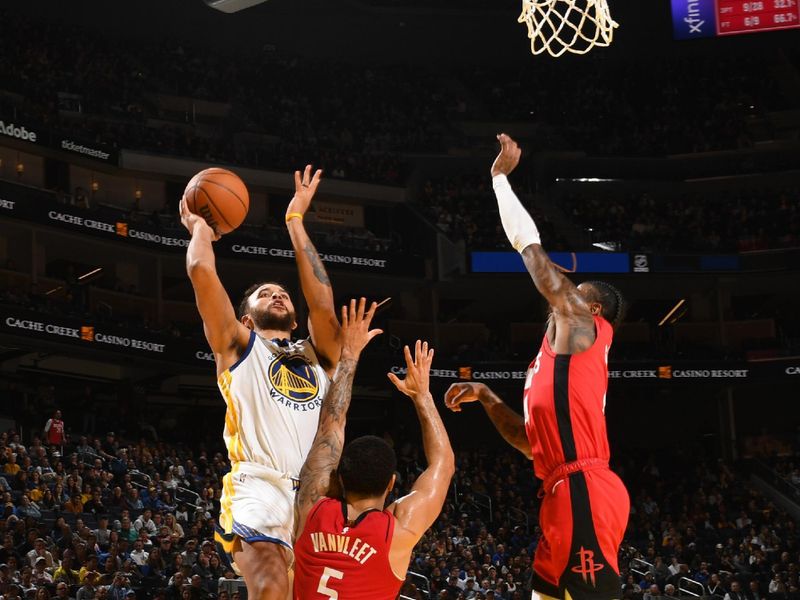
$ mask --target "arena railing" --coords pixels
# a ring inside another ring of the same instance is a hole
[[[406,581],[411,577],[413,582],[416,585],[417,589],[423,594],[425,598],[431,598],[431,587],[429,578],[419,573],[409,570],[407,573]],[[415,600],[414,598],[410,598],[402,595],[398,597],[410,600]],[[424,588],[419,585],[418,582],[423,582],[425,586]]]
[[[640,558],[635,558],[630,561],[629,567],[631,572],[635,573],[644,579],[645,574],[649,572],[654,572],[654,565]]]
[[[524,523],[526,533],[530,534],[530,527],[529,518],[528,514],[524,511],[515,507],[508,507],[509,512],[519,515],[523,518],[519,519]]]
[[[705,595],[705,589],[702,584],[686,577],[679,578],[678,587],[678,592],[695,597],[701,597]]]

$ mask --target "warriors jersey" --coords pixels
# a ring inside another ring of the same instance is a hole
[[[316,434],[322,400],[331,384],[309,340],[265,340],[252,331],[248,346],[238,361],[218,377],[218,385],[227,404],[224,433],[224,438],[234,472],[240,463],[267,468],[296,480]]]
[[[395,600],[403,582],[393,572],[388,558],[394,531],[395,517],[387,511],[372,510],[364,512],[354,523],[348,523],[346,516],[346,504],[340,499],[322,498],[311,509],[303,531],[298,537],[294,547],[295,555],[294,600],[328,600],[335,597],[344,600]]]
[[[599,459],[607,462],[610,455],[604,415],[608,375],[607,359],[613,336],[612,326],[604,319],[595,315],[596,341],[585,351],[571,355],[554,353],[545,334],[539,353],[528,370],[525,388],[524,405],[526,430],[531,444],[535,474],[544,481],[560,465],[584,459]]]

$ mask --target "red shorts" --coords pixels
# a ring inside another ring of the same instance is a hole
[[[564,598],[567,590],[573,600],[609,600],[621,597],[621,584],[618,566],[618,551],[628,522],[630,502],[626,488],[618,476],[606,467],[574,472],[552,483],[545,492],[540,511],[540,525],[542,532],[534,557],[534,591],[557,598]]]

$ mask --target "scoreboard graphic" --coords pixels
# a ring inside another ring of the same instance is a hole
[[[787,29],[800,28],[800,8],[797,0],[671,0],[674,38],[679,40]]]

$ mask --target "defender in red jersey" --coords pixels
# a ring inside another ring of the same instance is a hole
[[[454,458],[447,434],[429,391],[429,373],[433,355],[427,344],[417,341],[413,360],[408,346],[404,349],[407,366],[405,381],[389,373],[389,378],[400,391],[413,400],[420,422],[428,467],[416,480],[410,494],[383,508],[395,481],[396,458],[391,447],[381,438],[366,436],[352,440],[342,452],[346,415],[350,400],[354,375],[360,352],[380,330],[368,330],[377,304],[366,313],[363,297],[357,306],[353,300],[348,310],[342,309],[342,353],[332,385],[322,405],[317,434],[302,470],[295,504],[296,514],[294,600],[395,600],[404,580],[413,547],[440,514],[454,470]],[[339,478],[332,482],[331,474],[335,469]]]
[[[510,137],[500,134],[501,150],[492,167],[493,184],[504,229],[515,249],[520,253],[534,283],[551,306],[547,329],[539,351],[528,370],[524,395],[524,418],[510,408],[484,384],[456,383],[446,392],[446,405],[457,413],[465,402],[479,401],[505,440],[533,460],[535,475],[542,480],[540,519],[541,535],[534,557],[534,598],[608,600],[622,597],[617,555],[629,518],[629,498],[623,482],[608,468],[609,452],[604,413],[606,399],[608,354],[613,340],[613,327],[623,320],[623,301],[617,289],[602,281],[585,282],[576,287],[550,260],[542,248],[536,226],[511,189],[506,177],[518,164],[521,150]]]

